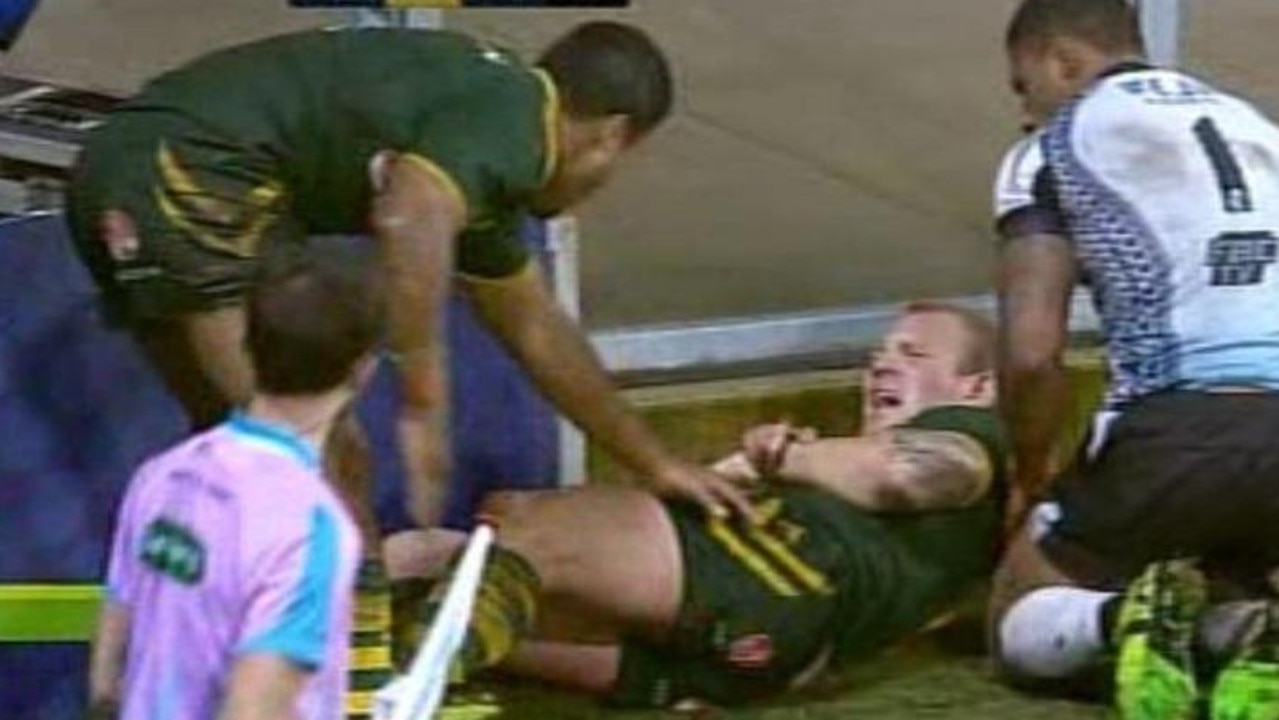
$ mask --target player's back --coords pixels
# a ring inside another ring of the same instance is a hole
[[[444,31],[389,28],[344,28],[281,35],[218,51],[157,77],[116,113],[111,122],[126,122],[129,117],[149,123],[155,114],[184,118],[183,137],[165,137],[170,146],[193,142],[201,148],[201,171],[234,172],[237,167],[282,181],[290,197],[290,211],[311,233],[363,231],[370,193],[369,164],[375,153],[387,150],[437,153],[452,161],[454,154],[473,153],[476,164],[501,165],[500,172],[511,174],[503,162],[492,159],[524,154],[516,187],[492,190],[526,191],[541,181],[544,89],[541,80],[511,56],[462,34]],[[483,138],[473,148],[458,140],[459,136]],[[463,178],[455,178],[472,195]]]
[[[1273,267],[1279,256],[1279,130],[1247,103],[1187,75],[1168,70],[1132,66],[1104,77],[1079,101],[1063,110],[1045,131],[1042,146],[1064,218],[1101,314],[1115,373],[1111,400],[1124,400],[1168,387],[1196,388],[1213,385],[1253,385],[1279,389],[1279,269]]]
[[[239,415],[226,424],[195,437],[144,465],[126,495],[113,550],[109,583],[111,598],[130,610],[131,624],[127,653],[123,717],[163,717],[178,720],[214,720],[231,667],[240,653],[275,653],[312,672],[297,706],[297,717],[307,720],[338,719],[343,704],[352,586],[360,545],[352,520],[320,476],[314,451],[275,427]]]

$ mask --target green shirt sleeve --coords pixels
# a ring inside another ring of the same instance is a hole
[[[456,267],[462,273],[485,278],[503,278],[525,267],[529,254],[515,234],[530,194],[544,183],[552,156],[558,104],[553,86],[538,72],[502,50],[460,34],[440,31],[394,31],[341,32],[344,83],[328,134],[318,136],[312,183],[322,187],[334,183],[330,175],[367,173],[362,167],[374,153],[389,149],[417,157],[465,206],[467,226],[458,241]],[[323,162],[330,155],[343,157],[344,163]]]
[[[451,100],[448,109],[427,114],[420,121],[412,151],[434,164],[449,178],[466,204],[468,223],[458,242],[456,265],[460,273],[485,278],[502,278],[520,271],[530,256],[517,234],[524,211],[524,198],[543,183],[546,164],[548,106],[555,101],[535,73],[497,50],[479,47],[466,94]]]
[[[477,227],[470,227],[460,235],[456,252],[456,265],[459,272],[465,275],[486,279],[498,279],[511,276],[523,269],[530,259],[530,252],[518,235],[521,216],[519,212],[510,212],[500,219],[496,218]]]

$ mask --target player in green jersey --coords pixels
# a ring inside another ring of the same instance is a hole
[[[450,274],[456,270],[488,325],[507,343],[558,406],[627,464],[653,479],[654,487],[720,509],[741,497],[712,475],[670,455],[616,398],[581,333],[554,304],[514,230],[523,213],[549,216],[571,207],[603,183],[621,158],[667,116],[673,95],[671,73],[660,50],[639,30],[616,22],[582,24],[552,45],[534,67],[479,41],[457,33],[394,29],[319,31],[277,37],[218,52],[159,77],[117,111],[87,145],[70,196],[70,216],[77,247],[97,281],[111,316],[128,323],[200,426],[217,420],[251,385],[241,343],[243,290],[263,257],[297,247],[316,234],[372,232],[392,296],[390,349],[399,357],[404,400],[401,427],[412,484],[409,496],[418,521],[429,523],[438,509],[438,477],[446,406],[439,316]]]
[[[760,525],[715,519],[638,489],[595,486],[573,490],[506,494],[492,504],[498,518],[498,541],[487,565],[459,665],[462,674],[493,665],[610,697],[622,704],[660,706],[690,698],[732,704],[784,691],[827,665],[861,658],[928,624],[989,573],[995,563],[1004,493],[1005,442],[993,405],[992,330],[984,319],[950,306],[922,302],[908,307],[886,336],[866,375],[860,436],[823,438],[783,425],[765,425],[745,433],[742,450],[717,464],[717,470],[756,487],[754,502]],[[426,574],[419,555],[391,553],[392,575]],[[425,623],[402,628],[400,649],[411,648]],[[459,542],[440,534],[417,548]],[[429,619],[430,608],[405,614]]]
[[[369,233],[389,296],[389,349],[398,360],[402,403],[398,423],[411,513],[423,526],[433,524],[442,504],[448,412],[441,315],[451,275],[459,278],[486,324],[495,331],[559,408],[663,494],[694,499],[717,514],[749,507],[732,484],[669,453],[617,397],[581,331],[556,305],[515,232],[522,215],[550,216],[570,208],[604,182],[620,159],[651,133],[670,111],[674,86],[664,55],[644,33],[625,24],[592,21],[572,29],[531,65],[491,45],[457,33],[398,29],[352,29],[284,35],[216,52],[160,76],[113,114],[86,144],[69,196],[68,214],[78,251],[99,286],[109,318],[129,328],[199,427],[211,425],[247,397],[252,378],[243,345],[243,296],[258,266],[275,254],[295,252],[317,234]],[[327,463],[364,528],[366,547],[377,547],[360,432],[349,418],[336,429]],[[361,570],[355,665],[386,669],[387,653],[377,647],[390,617],[381,570],[374,564]],[[352,681],[357,690],[369,690],[381,680],[376,673]],[[367,691],[355,705],[367,710]]]

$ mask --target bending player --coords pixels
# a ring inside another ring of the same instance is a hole
[[[257,386],[244,411],[149,460],[132,479],[120,509],[110,558],[107,591],[91,656],[91,703],[101,717],[337,720],[342,717],[360,537],[352,517],[322,473],[320,458],[336,421],[374,369],[375,348],[384,328],[384,298],[369,276],[329,260],[301,257],[268,263],[246,299],[247,347]]]
[[[862,435],[826,438],[783,425],[759,426],[744,435],[744,450],[719,462],[717,469],[755,487],[754,508],[765,524],[755,527],[703,516],[690,508],[637,489],[596,486],[561,492],[509,493],[493,505],[500,514],[497,543],[484,574],[460,666],[464,674],[495,665],[632,705],[662,706],[687,698],[733,704],[786,690],[828,664],[861,658],[926,625],[993,568],[1001,520],[1004,444],[993,409],[993,331],[984,319],[950,306],[924,303],[908,306],[883,341],[865,376]],[[403,573],[415,560],[396,557],[394,572]]]
[[[87,144],[69,196],[69,216],[78,251],[99,285],[110,318],[127,325],[199,428],[210,426],[247,399],[253,376],[241,346],[245,284],[263,257],[304,244],[310,234],[373,232],[389,290],[389,348],[399,363],[401,409],[398,421],[411,515],[424,526],[432,525],[443,504],[448,411],[441,315],[450,278],[456,272],[483,320],[510,349],[559,409],[663,495],[688,497],[715,513],[746,504],[737,490],[717,476],[671,455],[619,399],[580,330],[555,304],[514,230],[524,213],[552,216],[587,198],[669,113],[674,89],[664,55],[642,31],[618,23],[597,22],[580,25],[551,45],[534,68],[490,45],[456,33],[397,29],[358,29],[285,35],[214,53],[158,78],[111,116]],[[378,546],[359,429],[349,420],[339,423],[328,462],[362,525],[368,550]],[[359,640],[372,642],[389,614],[380,566],[371,560],[361,572]],[[357,654],[365,688],[389,672],[385,653],[372,646]],[[352,696],[353,716],[368,713],[371,695]]]
[[[1215,679],[1210,705],[1216,720],[1279,718],[1279,612],[1208,611],[1204,570],[1272,598],[1264,576],[1279,558],[1273,531],[1279,482],[1279,316],[1272,311],[1279,301],[1279,129],[1248,103],[1185,74],[1145,64],[1134,10],[1126,0],[1024,0],[1009,25],[1006,44],[1014,87],[1039,134],[1011,156],[998,186],[1001,236],[1001,392],[1014,442],[1017,485],[1036,506],[1011,545],[994,583],[991,612],[996,655],[1009,676],[1043,685],[1069,685],[1116,661],[1116,701],[1125,720],[1189,720],[1199,715],[1206,656],[1196,652],[1196,626],[1216,626],[1244,640]],[[1045,491],[1067,397],[1062,361],[1072,288],[1080,280],[1089,282],[1104,331],[1111,373],[1104,404],[1075,466]],[[1179,559],[1202,557],[1200,569]]]

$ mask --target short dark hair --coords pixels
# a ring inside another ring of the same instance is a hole
[[[349,258],[311,249],[280,253],[264,261],[247,296],[246,344],[259,392],[280,395],[317,394],[340,386],[350,375],[360,358],[370,352],[382,336],[385,319],[385,298],[372,263],[352,263]]]
[[[1081,40],[1106,53],[1143,52],[1143,44],[1136,12],[1127,0],[1023,0],[1007,27],[1006,46],[1009,50],[1035,46],[1055,37],[1069,37]]]
[[[946,302],[933,300],[916,300],[906,304],[902,311],[903,315],[922,314],[945,314],[957,320],[962,326],[967,336],[967,347],[957,369],[960,374],[967,375],[985,372],[994,370],[996,358],[996,328],[993,322],[985,316],[973,310]]]
[[[617,22],[597,21],[578,25],[548,48],[536,63],[550,74],[561,94],[566,111],[573,117],[596,118],[619,114],[629,117],[631,133],[636,136],[647,134],[669,114],[673,101],[673,81],[670,67],[662,51],[647,34],[637,28]]]

